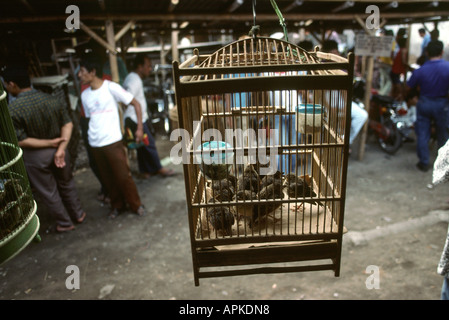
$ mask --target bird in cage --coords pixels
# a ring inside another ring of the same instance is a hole
[[[251,220],[253,216],[253,208],[254,206],[252,202],[253,201],[257,200],[257,193],[253,191],[249,190],[239,190],[235,195],[233,198],[234,201],[240,202],[242,203],[237,204],[236,206],[237,216],[239,221],[241,218],[245,219],[249,219],[249,225],[251,226],[252,223]]]
[[[283,175],[282,172],[278,171],[277,171],[272,175],[267,175],[262,178],[260,188],[262,189],[267,186],[274,183],[274,182],[282,184],[283,183],[282,179]]]
[[[212,227],[217,231],[221,231],[225,235],[232,235],[232,225],[234,224],[235,220],[233,211],[229,207],[225,206],[214,206],[206,209],[206,213],[207,219]],[[207,202],[214,203],[221,202],[216,199],[212,198]]]
[[[263,169],[268,170],[268,168],[271,166],[270,161],[264,164],[259,161],[257,161],[257,163],[255,167],[255,169],[261,179],[267,175],[263,174]]]
[[[212,196],[217,200],[221,202],[224,201],[231,201],[234,195],[234,193],[231,188],[227,187],[221,187],[219,188],[212,188]]]
[[[257,172],[252,164],[248,164],[245,168],[242,175],[238,179],[238,190],[248,190],[252,191],[259,192],[260,188],[260,178]]]
[[[20,180],[16,179],[7,179],[2,182],[3,188],[2,193],[3,191],[3,201],[11,201],[15,200],[22,195],[23,191],[23,190],[20,184]]]
[[[0,228],[2,232],[10,233],[20,222],[22,217],[20,204],[19,199],[24,193],[18,179],[9,179],[2,181],[3,188],[0,192]],[[25,204],[24,198],[23,196],[22,200]]]
[[[236,188],[237,180],[233,175],[229,174],[228,177],[224,178],[220,180],[213,180],[212,183],[212,192],[213,198],[214,198],[221,201],[231,201],[234,196]]]
[[[312,185],[308,183],[305,178],[297,176],[294,174],[289,174],[285,176],[284,184],[283,185],[286,190],[287,194],[292,198],[311,197],[316,197],[317,195],[313,190]],[[315,205],[324,205],[318,201],[313,200],[309,202]],[[300,209],[301,205],[300,206],[295,209]]]
[[[21,209],[18,201],[11,201],[4,207],[0,210],[0,228],[2,232],[7,234],[11,232],[18,226],[21,221],[22,216],[21,211]]]
[[[284,198],[283,185],[281,180],[274,180],[274,182],[268,185],[261,189],[258,195],[261,200],[279,200]],[[264,202],[256,204],[253,208],[253,221],[257,223],[263,218],[265,218],[272,213],[274,213],[276,209],[282,206],[282,202],[274,203],[262,203]],[[276,219],[273,214],[274,222]]]
[[[235,191],[237,184],[237,179],[234,175],[230,174],[226,174],[228,175],[224,178],[220,180],[214,180],[213,183],[215,186],[216,187],[222,186],[227,187]]]

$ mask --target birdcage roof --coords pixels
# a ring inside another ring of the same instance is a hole
[[[209,55],[204,55],[200,61],[191,71],[192,77],[188,77],[186,81],[192,81],[214,79],[219,78],[224,79],[263,76],[266,71],[278,73],[282,73],[296,71],[309,71],[314,68],[313,65],[325,62],[328,69],[324,69],[319,74],[334,74],[333,70],[340,69],[344,69],[348,61],[346,58],[336,55],[316,51],[310,52],[284,39],[279,39],[267,37],[247,37],[233,42],[226,45]],[[184,75],[189,75],[189,62],[185,62],[180,68],[184,68]],[[201,54],[198,50],[196,54]]]
[[[181,64],[175,61],[175,79],[179,76],[183,87],[177,87],[177,91],[182,91],[182,95],[187,96],[214,94],[228,92],[240,92],[244,87],[246,91],[271,90],[293,90],[299,87],[307,88],[319,86],[323,89],[339,88],[348,84],[342,78],[348,75],[346,71],[352,69],[353,56],[346,58],[333,54],[316,51],[308,52],[302,48],[285,40],[266,37],[259,37],[253,38],[249,37],[230,43],[211,54],[201,55],[195,50],[193,57]]]

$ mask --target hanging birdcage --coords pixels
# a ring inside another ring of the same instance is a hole
[[[308,52],[284,40],[259,37],[239,40],[220,49],[211,55],[202,56],[196,51],[191,59],[181,64],[174,62],[174,74],[179,123],[177,154],[172,154],[173,159],[183,163],[195,284],[199,286],[199,278],[263,273],[332,270],[339,276],[342,239],[347,167],[353,61],[352,54],[348,59],[316,51]]]
[[[41,239],[38,234],[39,226],[39,220],[36,214],[36,204],[33,198],[28,178],[22,157],[22,151],[18,144],[16,134],[10,117],[6,100],[7,95],[0,83],[0,264],[4,263],[12,258],[20,252],[34,239],[38,241]]]

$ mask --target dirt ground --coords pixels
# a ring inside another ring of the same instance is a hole
[[[105,218],[109,209],[96,200],[99,184],[90,170],[85,168],[76,171],[75,177],[81,199],[88,216],[86,223],[78,226],[75,231],[66,234],[44,233],[51,222],[42,206],[38,211],[41,223],[40,234],[43,240],[39,243],[32,243],[13,259],[0,266],[0,299],[35,300],[39,299],[62,300],[98,300],[279,300],[386,300],[397,299],[438,300],[443,279],[436,270],[448,229],[449,197],[447,183],[430,190],[426,186],[431,181],[432,171],[424,173],[416,169],[415,142],[407,143],[393,157],[383,153],[374,141],[373,137],[368,138],[363,161],[358,160],[355,149],[349,160],[345,225],[349,232],[344,237],[340,278],[330,271],[241,276],[221,278],[200,279],[200,286],[194,286],[182,166],[166,164],[180,174],[171,178],[154,177],[148,180],[134,179],[149,214],[142,218],[132,214],[124,214],[112,221]],[[69,264],[78,266],[80,273],[80,289],[66,289],[66,268]],[[379,267],[378,288],[369,289],[366,284],[370,273],[368,266]],[[157,137],[160,157],[166,161],[173,143]],[[436,158],[436,151],[434,147],[431,154]]]

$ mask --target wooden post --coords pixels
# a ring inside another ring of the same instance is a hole
[[[119,81],[119,74],[118,70],[117,57],[114,53],[115,52],[109,52],[109,57],[110,67],[112,79],[113,81],[118,83]],[[106,35],[108,43],[111,47],[115,48],[115,42],[113,24],[111,20],[106,20],[105,26],[106,28]]]
[[[364,103],[365,109],[369,115],[370,103],[371,92],[372,86],[373,70],[374,62],[374,56],[367,56],[364,71],[366,82],[365,88]],[[368,118],[362,129],[360,142],[359,146],[358,157],[359,160],[363,160],[368,129],[369,123],[369,116]],[[366,28],[365,23],[359,16],[356,16],[356,19],[365,31],[368,34],[372,36],[375,35],[375,32]]]
[[[51,39],[51,44],[54,57],[55,61],[55,63],[57,70],[57,74],[60,75],[61,75],[61,70],[58,59],[58,53],[56,47],[55,39]]]
[[[172,60],[175,61],[179,61],[179,57],[178,42],[179,31],[174,29],[178,27],[176,23],[173,23],[172,26],[171,38],[172,54]]]
[[[366,83],[364,101],[365,109],[369,114],[372,83],[373,72],[374,58],[371,56],[367,57],[366,70]],[[362,129],[362,133],[360,141],[358,156],[358,160],[363,160],[364,154],[368,128],[369,124],[369,117]]]
[[[160,51],[160,60],[162,65],[166,64],[166,54],[164,46],[165,46],[164,39],[164,38],[162,35],[159,37],[161,50]]]
[[[133,47],[137,47],[137,42],[135,29],[135,25],[134,25],[131,27],[132,31],[131,35],[132,39],[132,45]]]

